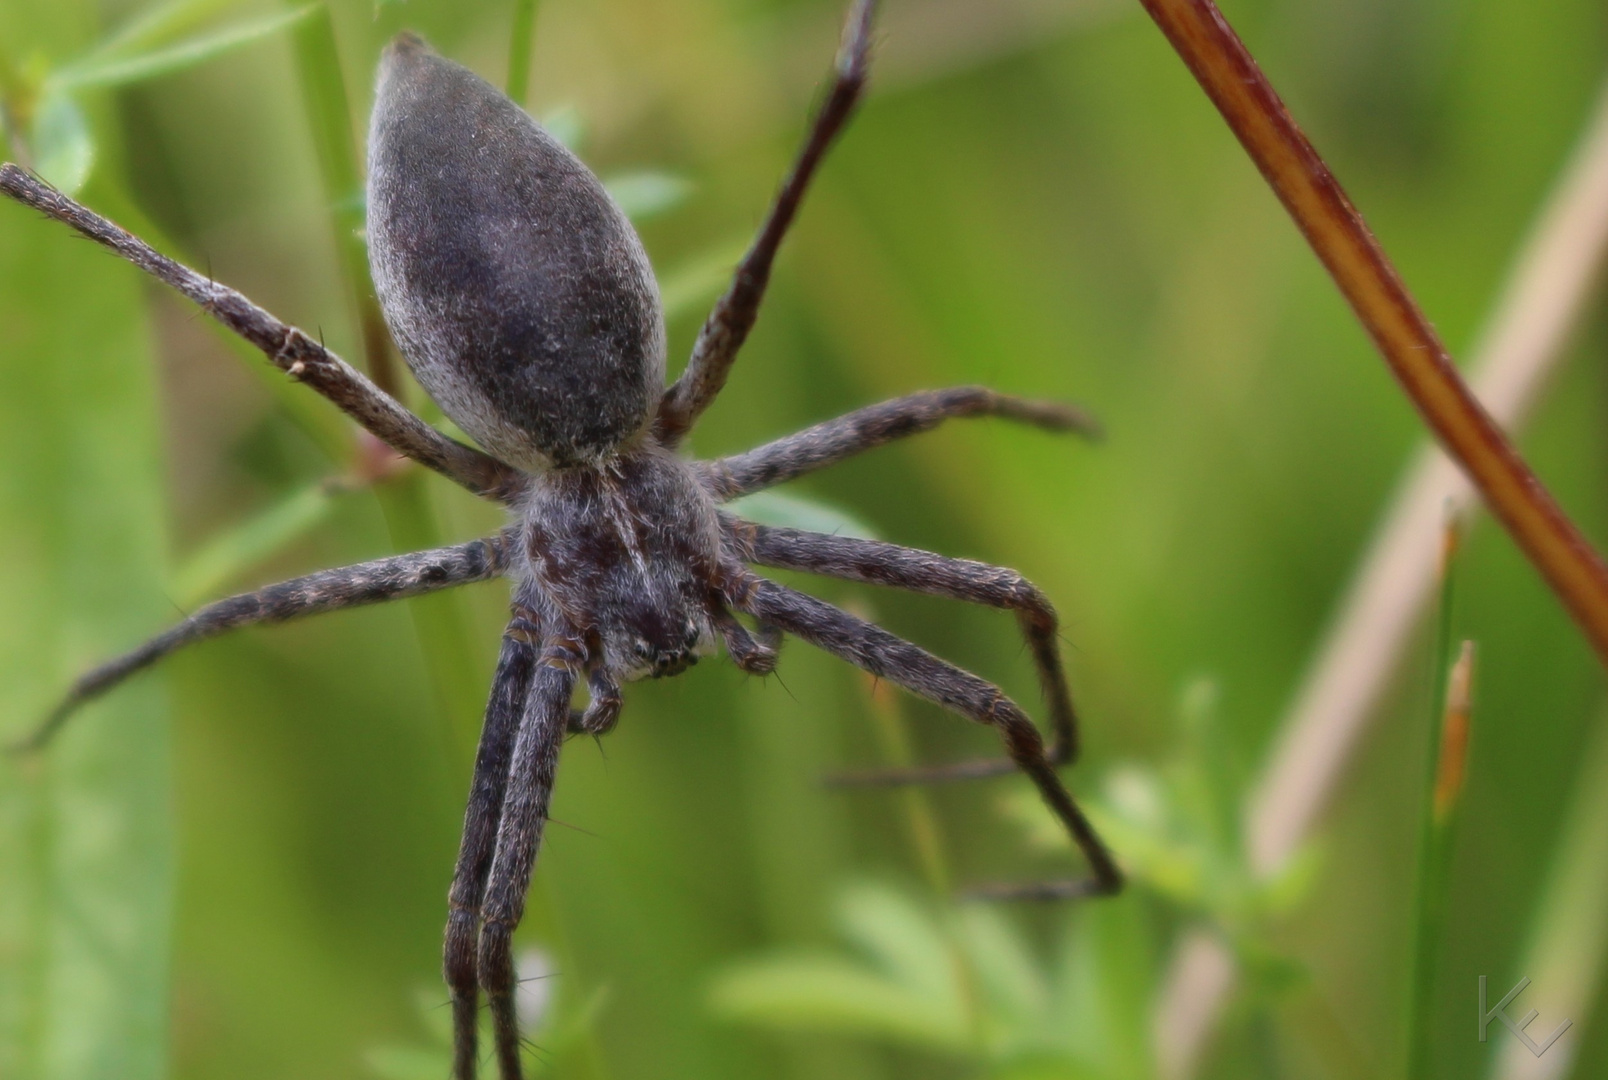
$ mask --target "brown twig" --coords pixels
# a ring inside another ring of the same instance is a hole
[[[1575,527],[1461,379],[1447,351],[1362,218],[1212,0],[1140,0],[1208,94],[1296,222],[1362,322],[1402,386],[1442,445],[1467,473],[1491,509],[1562,600],[1603,661],[1608,662],[1608,568]]]

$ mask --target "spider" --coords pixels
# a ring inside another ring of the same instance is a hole
[[[40,747],[76,708],[181,647],[237,628],[409,597],[497,577],[512,580],[512,601],[483,724],[449,903],[443,962],[454,1013],[454,1076],[473,1080],[481,991],[489,1002],[500,1074],[514,1080],[521,1072],[511,947],[540,845],[561,744],[568,733],[606,734],[619,720],[623,682],[678,674],[720,645],[744,672],[772,672],[782,636],[789,633],[1001,734],[1008,757],[860,776],[860,782],[907,783],[1025,772],[1086,857],[1089,873],[1075,880],[982,889],[995,897],[1071,898],[1117,892],[1122,874],[1055,771],[1077,756],[1077,723],[1056,644],[1057,615],[1040,591],[1015,571],[879,542],[760,525],[721,510],[722,504],[958,417],[999,416],[1059,431],[1088,426],[1077,410],[968,387],[918,393],[862,409],[736,456],[700,463],[676,452],[721,389],[761,305],[774,257],[818,165],[865,92],[874,0],[858,0],[849,12],[831,83],[762,227],[700,332],[683,375],[665,387],[665,327],[654,277],[637,234],[589,170],[500,91],[405,32],[383,52],[369,136],[368,237],[372,274],[387,322],[412,372],[445,413],[489,454],[441,435],[308,335],[150,246],[12,164],[0,168],[0,191],[69,225],[178,290],[399,453],[508,508],[512,523],[495,537],[318,572],[205,606],[185,621],[83,676],[24,746]],[[1048,702],[1050,742],[999,689],[866,621],[752,572],[754,564],[906,589],[1015,611]],[[574,711],[570,700],[584,679],[588,704]]]

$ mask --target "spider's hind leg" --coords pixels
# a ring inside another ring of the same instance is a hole
[[[528,481],[520,472],[500,460],[445,436],[408,411],[404,406],[305,332],[285,324],[241,294],[154,250],[152,246],[18,167],[8,162],[0,166],[0,192],[77,230],[188,297],[219,322],[263,352],[275,367],[321,394],[369,432],[401,454],[444,475],[478,495],[506,502],[515,498]]]
[[[1001,394],[984,386],[961,386],[923,391],[864,407],[739,454],[699,464],[704,484],[721,503],[789,481],[893,441],[932,430],[949,419],[982,417],[1000,417],[1054,432],[1075,432],[1091,439],[1100,437],[1101,427],[1093,417],[1074,406]]]
[[[975,893],[996,898],[1053,899],[1116,894],[1124,879],[1112,856],[1047,759],[1041,735],[1026,715],[998,688],[869,623],[810,596],[761,578],[755,580],[741,609],[861,668],[972,720],[998,730],[1013,765],[1025,773],[1087,859],[1091,873],[1085,877],[1064,881],[991,887]]]
[[[893,587],[1013,611],[1031,654],[1049,711],[1051,738],[1044,757],[1053,766],[1068,764],[1076,759],[1079,748],[1078,722],[1057,645],[1058,619],[1053,607],[1039,589],[1015,570],[881,542],[756,524],[723,514],[722,523],[743,560],[769,567],[798,570],[853,581]],[[958,762],[945,765],[836,775],[830,781],[841,786],[895,785],[981,778],[1009,774],[1017,765],[1008,758]]]

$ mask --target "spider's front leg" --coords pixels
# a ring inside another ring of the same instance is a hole
[[[799,637],[867,671],[968,718],[997,729],[1012,761],[1034,784],[1049,809],[1059,819],[1090,864],[1090,876],[1066,881],[993,886],[976,890],[973,894],[1003,899],[1060,899],[1113,894],[1120,890],[1124,878],[1111,855],[1046,758],[1043,739],[1028,717],[998,688],[869,623],[817,599],[761,578],[754,579],[740,608],[762,621]]]
[[[505,501],[515,498],[528,482],[520,472],[498,459],[452,439],[435,430],[306,333],[288,325],[237,292],[154,250],[147,243],[18,167],[7,162],[0,166],[0,192],[68,225],[190,298],[226,327],[262,351],[273,364],[294,379],[308,385],[397,452],[445,476],[480,496]]]
[[[516,616],[504,637],[481,732],[458,858],[449,892],[449,917],[445,935],[443,966],[452,1001],[454,1038],[454,1080],[474,1080],[477,1063],[477,1022],[480,986],[477,963],[481,908],[490,871],[516,737],[524,715],[539,650],[521,631],[522,617]]]
[[[495,833],[495,842],[481,895],[479,932],[474,964],[479,984],[487,995],[493,1021],[496,1053],[503,1080],[518,1080],[521,1075],[520,1040],[515,1002],[516,975],[512,957],[512,934],[520,922],[551,799],[559,751],[570,722],[569,702],[586,657],[580,636],[554,624],[559,621],[549,615],[541,618],[542,634],[513,740]],[[468,1050],[468,1068],[460,1055],[458,1080],[472,1080],[474,1034],[462,1025],[474,1022],[472,1009],[458,1022],[457,1045]],[[476,840],[483,843],[485,825],[476,830]]]
[[[546,818],[559,746],[567,730],[584,730],[580,716],[570,714],[569,701],[582,660],[579,643],[549,634],[545,603],[534,586],[526,582],[516,593],[490,694],[475,763],[460,849],[450,889],[443,966],[453,1005],[453,1080],[475,1080],[478,1062],[478,1008],[481,988],[485,989],[493,1013],[500,1070],[504,1080],[517,1080],[520,1074],[519,1043],[513,996],[516,988],[511,957],[511,935],[519,921]],[[601,689],[594,684],[594,708]]]
[[[832,83],[815,116],[790,173],[784,181],[759,232],[737,268],[730,286],[717,302],[700,331],[687,366],[659,403],[655,429],[666,446],[677,446],[722,389],[735,359],[757,318],[778,249],[828,148],[845,126],[864,93],[868,73],[875,0],[856,0],[847,17]]]

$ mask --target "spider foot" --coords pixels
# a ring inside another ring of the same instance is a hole
[[[960,892],[961,899],[978,901],[1039,902],[1075,900],[1115,895],[1122,890],[1123,880],[1119,871],[1111,870],[1108,877],[1093,875],[1081,878],[1040,882],[1019,882],[985,883],[969,887]]]
[[[621,697],[616,693],[604,696],[594,696],[584,711],[572,711],[569,723],[569,732],[598,736],[608,734],[617,724],[623,705]]]
[[[1010,758],[991,758],[906,768],[843,771],[828,774],[823,780],[824,785],[831,788],[864,788],[909,786],[988,778],[1016,774],[1020,767]],[[1048,759],[1052,765],[1061,763],[1054,755]]]
[[[502,1080],[522,1080],[522,1058],[515,997],[516,983],[511,952],[512,927],[502,921],[488,920],[482,925],[477,956],[479,981],[485,992],[493,1024],[496,1058]]]
[[[773,628],[761,626],[758,639],[723,607],[717,607],[711,614],[714,627],[721,636],[728,654],[736,666],[745,673],[764,676],[772,673],[776,667],[781,634]]]

